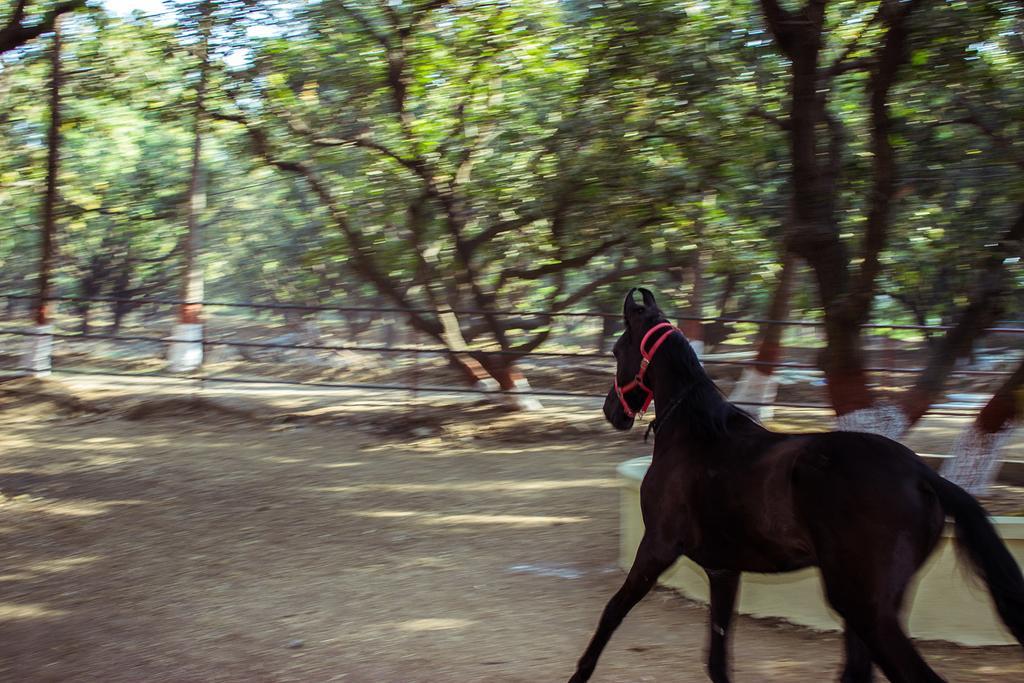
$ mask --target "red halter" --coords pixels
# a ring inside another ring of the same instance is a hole
[[[653,391],[643,383],[643,377],[654,355],[667,337],[677,330],[671,323],[663,322],[652,327],[643,337],[640,344],[640,349],[642,358],[639,371],[634,379],[623,387],[619,387],[617,375],[614,384],[614,389],[628,417],[638,416],[642,417],[652,402],[654,397]],[[626,400],[624,394],[638,387],[647,393],[643,405],[639,411],[633,411]],[[659,330],[665,330],[654,343],[649,350],[645,351],[645,346],[654,333]]]

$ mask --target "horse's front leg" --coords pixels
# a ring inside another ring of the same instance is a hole
[[[731,570],[714,570],[706,569],[710,584],[710,636],[707,669],[710,679],[715,683],[729,683],[729,670],[727,644],[728,632],[734,612],[740,577],[740,572]]]
[[[607,604],[600,618],[598,627],[587,648],[578,663],[576,671],[569,683],[582,683],[589,680],[596,666],[598,658],[615,630],[627,614],[650,590],[662,572],[666,569],[678,558],[679,554],[675,549],[660,541],[655,541],[652,534],[646,532],[637,550],[636,557],[624,583]]]

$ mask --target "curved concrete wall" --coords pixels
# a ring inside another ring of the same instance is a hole
[[[917,577],[916,584],[908,594],[908,630],[914,638],[949,641],[969,646],[1017,644],[995,614],[987,591],[967,568],[959,565],[952,542],[952,527],[948,524],[938,547]],[[781,618],[793,623],[821,630],[840,630],[840,622],[825,600],[818,571],[814,568],[782,574],[743,573],[738,611],[755,616]],[[650,462],[649,456],[623,462],[618,469],[621,483],[620,550],[619,564],[624,568],[630,567],[643,532],[639,503],[639,486]],[[705,602],[708,598],[707,579],[702,569],[684,557],[658,580],[663,585],[678,589],[687,597]],[[994,517],[993,521],[1018,563],[1024,566],[1024,517]]]

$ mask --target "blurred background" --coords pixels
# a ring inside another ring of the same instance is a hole
[[[627,285],[646,284],[697,346],[713,375],[767,416],[774,402],[825,407],[857,424],[883,425],[895,409],[897,436],[933,406],[980,408],[1001,388],[1004,406],[978,429],[995,434],[1013,422],[1021,343],[1020,242],[1024,228],[1024,151],[1021,147],[1023,11],[1017,2],[829,2],[826,9],[799,11],[771,2],[252,2],[110,2],[10,2],[1,47],[0,278],[4,366],[11,371],[202,376],[396,387],[567,392],[594,385],[580,368],[603,367]],[[505,397],[506,404],[535,409],[538,400]]]
[[[3,365],[14,372],[175,373],[388,386],[574,390],[594,383],[564,366],[603,367],[626,287],[645,283],[703,353],[710,371],[753,406],[781,401],[859,415],[897,397],[900,430],[944,398],[951,372],[963,371],[952,390],[978,409],[1001,387],[1010,396],[1020,353],[1024,154],[1020,144],[1023,12],[1018,2],[830,2],[819,16],[772,2],[252,2],[9,2],[0,68],[4,154],[0,155],[0,296],[3,307]],[[1006,402],[982,431],[1001,431],[1013,420]],[[816,46],[801,53],[792,43],[805,39]]]
[[[453,663],[448,680],[548,680],[574,658],[594,615],[571,610],[606,593],[616,519],[608,471],[647,446],[610,436],[597,411],[612,379],[611,345],[621,330],[623,297],[631,286],[650,287],[668,319],[680,326],[725,394],[782,429],[851,428],[903,438],[975,494],[996,491],[1001,511],[1020,513],[1024,442],[1010,438],[1024,406],[1024,264],[1024,5],[1016,0],[760,0],[269,0],[3,0],[0,4],[0,410],[13,422],[0,494],[25,545],[21,584],[32,601],[60,586],[73,590],[51,606],[0,603],[0,619],[21,619],[11,680],[43,680],[45,628],[84,648],[94,615],[70,596],[84,572],[118,614],[154,630],[172,607],[149,594],[122,596],[123,586],[163,587],[169,571],[202,587],[238,543],[234,563],[266,568],[225,589],[207,632],[192,608],[174,612],[189,628],[152,636],[154,653],[139,677],[100,655],[54,654],[66,674],[91,670],[94,680],[158,680],[181,649],[198,651],[194,680],[212,680],[223,653],[235,653],[224,680],[257,680],[280,663],[260,658],[283,643],[330,642],[338,614],[312,617],[340,567],[378,560],[401,580],[378,591],[359,575],[341,584],[364,599],[358,628],[390,612],[396,592],[419,589],[416,606],[443,595],[447,605],[360,631],[353,680],[419,680],[420,663],[391,664],[390,641]],[[505,657],[517,613],[465,598],[466,564],[435,549],[455,541],[523,606],[534,596],[559,653],[546,662]],[[194,566],[151,563],[88,527],[42,526],[36,507],[143,537],[152,518],[155,548],[175,543]],[[800,681],[821,679],[818,651],[782,633],[747,677]],[[251,513],[249,499],[287,529],[248,538],[233,525],[194,534],[180,520]],[[252,637],[248,625],[281,619],[270,595],[310,607],[293,625]],[[329,680],[338,662],[313,658],[270,680]],[[1019,675],[953,649],[941,651],[964,675]],[[571,579],[584,584],[558,602],[536,582]],[[118,412],[101,400],[188,397]],[[334,533],[346,533],[336,564],[315,575]],[[291,575],[293,556],[311,561],[304,595]],[[662,624],[650,622],[636,653],[658,646]],[[459,456],[440,485],[430,459]],[[152,568],[151,582],[122,575],[125,566]],[[463,652],[462,633],[494,647]],[[81,541],[93,555],[64,557],[64,548]],[[588,533],[576,546],[551,526]],[[478,438],[496,440],[480,453],[461,451]],[[119,638],[108,621],[97,653]],[[615,680],[638,680],[625,658]],[[327,416],[343,425],[302,432]],[[170,416],[155,426],[120,420]],[[239,603],[266,610],[245,617]],[[472,624],[498,624],[487,636]]]

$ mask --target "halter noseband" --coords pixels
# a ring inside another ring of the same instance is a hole
[[[615,379],[614,386],[615,391],[625,412],[628,417],[643,416],[654,399],[654,392],[643,383],[643,378],[654,355],[662,344],[676,329],[671,323],[663,322],[652,327],[643,337],[640,344],[640,350],[642,358],[639,370],[635,378],[623,387],[619,387],[617,375]],[[636,388],[641,388],[647,395],[640,410],[634,411],[629,405],[625,398],[625,394]],[[654,333],[659,330],[665,330],[654,343],[649,350],[645,350],[645,346]]]

